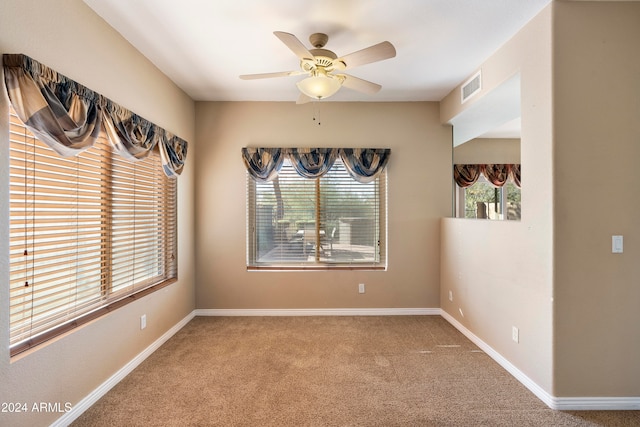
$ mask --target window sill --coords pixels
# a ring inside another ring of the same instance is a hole
[[[10,356],[12,359],[26,352],[37,349],[40,345],[71,331],[83,325],[110,313],[119,308],[170,285],[177,282],[177,277],[173,277],[151,285],[136,292],[110,302],[98,307],[94,310],[84,314],[73,320],[62,324],[22,342],[10,347]]]
[[[368,271],[386,271],[386,266],[372,265],[342,265],[338,266],[334,265],[310,265],[308,266],[247,266],[247,271],[300,271],[343,271],[347,270]]]

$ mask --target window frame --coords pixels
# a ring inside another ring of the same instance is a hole
[[[154,183],[153,198],[161,201],[156,205],[152,221],[156,223],[156,233],[149,233],[148,241],[157,242],[154,251],[172,255],[168,259],[160,261],[160,254],[153,261],[160,274],[149,273],[145,279],[139,282],[132,281],[130,289],[113,291],[112,274],[114,216],[113,201],[108,201],[112,196],[112,165],[128,161],[118,155],[102,134],[95,146],[86,151],[95,150],[100,159],[100,171],[92,174],[101,178],[99,200],[101,200],[100,215],[103,219],[100,228],[100,270],[95,274],[101,278],[91,286],[94,294],[99,290],[101,297],[93,299],[79,310],[74,311],[71,303],[56,305],[55,310],[65,309],[66,316],[55,315],[51,309],[43,322],[46,326],[36,328],[19,325],[14,331],[14,322],[10,319],[10,357],[15,356],[100,317],[173,283],[178,280],[178,254],[177,205],[178,189],[177,180],[165,176],[161,166],[160,154],[156,148],[150,155],[151,159],[131,163],[131,169],[146,168]],[[10,128],[20,128],[24,134],[24,142],[17,132],[10,131],[10,156],[17,152],[19,144],[24,143],[25,156],[29,146],[38,151],[49,150],[51,156],[58,156],[57,162],[62,164],[68,160],[60,157],[51,149],[33,136],[10,107],[7,119]],[[16,285],[18,273],[10,260],[10,283],[9,296],[11,301],[20,291]],[[51,289],[59,289],[68,292],[83,286],[74,278],[60,285],[53,285]],[[10,254],[20,249],[20,244],[11,242],[17,232],[11,227],[9,248]],[[39,168],[34,159],[28,172],[26,163],[23,177],[33,171],[46,172],[48,167]],[[17,316],[21,311],[17,303],[9,306],[10,317]],[[9,186],[20,185],[19,176],[8,174]],[[19,211],[12,207],[9,214],[10,221],[15,223]],[[36,181],[31,188],[34,193],[43,190]],[[9,196],[11,204],[20,199],[10,191]],[[136,184],[130,183],[124,191],[129,193]],[[84,226],[77,222],[71,234]],[[160,204],[162,213],[156,216],[157,208]],[[134,214],[134,227],[140,228]],[[148,260],[141,265],[151,266],[152,262]],[[135,200],[136,196],[131,194],[127,200]],[[16,261],[16,265],[29,261]],[[159,196],[155,194],[156,190],[163,193]],[[12,166],[13,171],[20,169],[16,166]],[[85,185],[85,181],[80,181],[79,186]],[[74,157],[69,162],[78,162]],[[155,166],[151,170],[149,163]]]
[[[454,182],[456,194],[455,201],[456,199],[456,210],[455,208],[456,218],[465,219],[486,219],[494,221],[517,221],[521,219],[517,218],[512,219],[508,218],[508,208],[507,204],[508,194],[508,184],[514,184],[511,178],[501,187],[496,187],[491,184],[483,174],[480,174],[476,182],[470,186],[465,188],[461,187]],[[499,205],[502,218],[490,218],[489,215],[485,218],[466,218],[466,191],[478,184],[487,185],[495,189],[497,189],[500,195],[500,201]],[[521,191],[518,187],[515,188]]]
[[[257,203],[256,189],[258,184],[247,172],[246,177],[246,264],[247,271],[302,271],[309,270],[313,271],[322,270],[371,270],[386,271],[388,265],[387,242],[388,213],[387,202],[387,196],[388,187],[386,170],[383,170],[374,180],[375,189],[377,200],[377,222],[375,226],[378,234],[377,247],[373,250],[377,251],[376,261],[371,262],[351,263],[328,262],[320,260],[318,256],[318,241],[316,241],[316,251],[315,262],[294,262],[290,263],[282,262],[267,263],[255,261],[258,248],[256,226],[256,206],[251,203]],[[306,178],[299,176],[299,180],[306,180],[315,181],[315,200],[316,218],[319,211],[320,194],[322,185],[320,184],[325,177],[315,178]],[[293,169],[288,159],[285,159],[282,168],[291,168],[290,174]],[[336,163],[341,165],[342,161],[338,159]],[[318,232],[315,239],[319,238]],[[357,185],[356,180],[352,181]]]

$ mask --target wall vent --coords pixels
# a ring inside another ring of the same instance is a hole
[[[469,99],[481,91],[482,87],[481,80],[481,70],[480,70],[462,85],[461,90],[461,103],[465,103]]]

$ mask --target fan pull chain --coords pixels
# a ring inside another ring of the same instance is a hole
[[[318,126],[322,125],[321,124],[320,117],[320,108],[319,103],[314,101],[313,103],[314,107],[313,121],[316,121]]]

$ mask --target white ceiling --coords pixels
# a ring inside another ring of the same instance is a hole
[[[309,49],[308,36],[316,31],[330,35],[326,48],[342,56],[388,39],[395,47],[398,55],[394,58],[348,70],[350,74],[382,85],[382,90],[374,95],[364,95],[344,87],[329,101],[439,101],[461,82],[465,80],[494,52],[552,0],[319,0],[313,1],[291,0],[83,0],[90,7],[180,87],[195,100],[230,101],[295,101],[299,94],[295,84],[302,76],[247,81],[238,79],[240,74],[249,74],[297,70],[299,60],[274,34],[273,30],[294,33]]]

